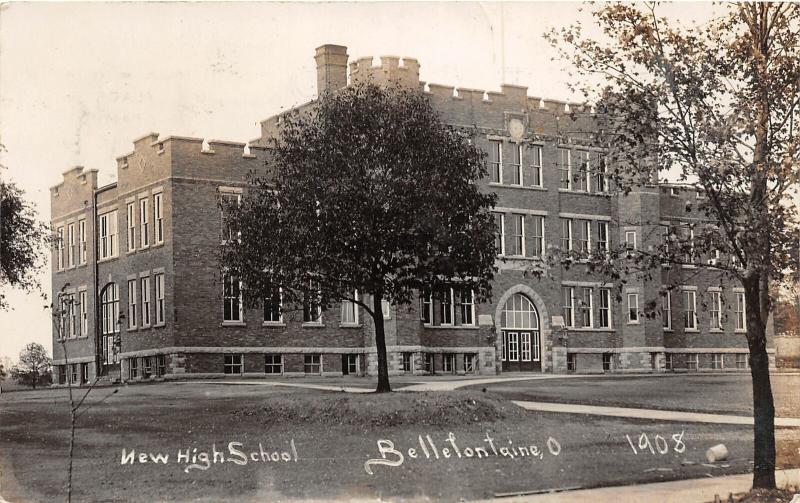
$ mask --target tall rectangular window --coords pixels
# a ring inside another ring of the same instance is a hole
[[[574,287],[562,287],[562,310],[565,326],[570,327],[570,328],[575,326],[574,319]]]
[[[542,147],[538,145],[530,146],[531,162],[532,174],[530,182],[530,186],[542,187]]]
[[[315,284],[309,284],[309,290],[304,293],[303,310],[303,323],[322,323],[321,314],[320,294],[319,290],[315,288]]]
[[[127,203],[127,248],[129,252],[134,251],[136,247],[135,244],[136,225],[135,210],[135,203]]]
[[[507,355],[509,361],[519,361],[519,340],[517,332],[505,332],[507,335]]]
[[[459,305],[460,321],[462,325],[471,326],[475,324],[475,308],[472,290],[468,289],[459,290],[459,297],[458,295]]]
[[[735,292],[736,302],[735,321],[735,330],[740,331],[746,331],[746,311],[745,296],[744,292]]]
[[[520,351],[521,361],[531,361],[531,336],[530,332],[520,332]]]
[[[117,211],[114,210],[99,216],[99,254],[101,259],[116,257],[118,253],[117,220]]]
[[[611,328],[611,293],[609,288],[599,288],[599,307],[598,311],[599,317],[599,328]]]
[[[637,293],[627,293],[628,315],[628,323],[639,323],[639,297]]]
[[[572,230],[572,219],[566,218],[561,218],[561,231],[562,251],[572,251],[573,247]]]
[[[539,257],[543,257],[544,253],[544,216],[531,216],[532,225],[531,248],[530,256]]]
[[[490,141],[489,156],[489,161],[490,183],[502,183],[503,176],[502,155],[502,142],[495,140]]]
[[[497,251],[498,255],[505,255],[505,241],[504,224],[505,218],[504,214],[500,213],[494,213],[495,221],[498,231],[496,235],[495,244]]]
[[[722,328],[721,292],[719,291],[709,291],[710,299],[709,315],[710,317],[710,328],[713,329],[718,330]]]
[[[584,254],[588,254],[591,249],[591,220],[578,220],[578,252]]]
[[[142,248],[148,247],[150,242],[149,218],[148,203],[148,199],[139,199],[140,209],[140,242]]]
[[[150,279],[148,276],[140,278],[142,306],[142,327],[148,327],[151,323],[151,315],[150,304],[151,300],[150,287]]]
[[[70,337],[74,338],[80,336],[80,327],[78,317],[78,309],[77,309],[74,295],[70,295],[69,298],[69,310],[68,308],[69,315],[70,333]]]
[[[440,315],[441,325],[452,325],[453,323],[454,312],[453,293],[453,289],[447,289],[441,292]]]
[[[87,261],[87,235],[86,222],[84,218],[78,222],[79,236],[79,260],[81,264],[85,264]]]
[[[74,267],[76,264],[76,246],[75,223],[70,223],[67,228],[67,263],[68,267]]]
[[[359,323],[358,312],[358,305],[354,302],[350,300],[342,300],[341,305],[341,323],[343,324],[354,325]],[[358,300],[358,291],[353,292],[354,299]]]
[[[63,226],[57,228],[57,244],[56,242],[57,250],[57,270],[63,270],[65,263],[64,251],[65,247],[64,236],[64,230]]]
[[[156,306],[156,324],[165,324],[165,277],[163,273],[154,274],[155,284]]]
[[[571,176],[572,171],[571,162],[571,150],[564,148],[559,148],[559,162],[558,164],[560,176],[560,189],[572,190],[572,180]]]
[[[243,317],[241,283],[238,277],[227,273],[223,277],[223,322],[243,322]]]
[[[525,234],[524,229],[525,219],[525,215],[519,214],[512,214],[511,217],[512,221],[511,234],[511,247],[508,253],[513,256],[525,256]]]
[[[264,305],[264,323],[282,323],[282,292],[280,288],[273,288],[271,295],[266,298],[263,303]]]
[[[586,192],[588,190],[589,162],[589,151],[577,151],[577,174],[574,183],[574,190]]]
[[[597,221],[597,250],[604,253],[609,251],[609,241],[608,226],[608,222],[602,221]]]
[[[606,173],[606,168],[605,157],[601,154],[597,153],[595,162],[596,162],[594,167],[595,173],[595,191],[603,193],[608,192],[608,179]]]
[[[511,144],[510,148],[511,160],[509,164],[512,179],[511,183],[515,185],[523,185],[523,179],[521,159],[521,144]]]
[[[593,297],[593,288],[583,288],[583,295],[581,307],[582,319],[582,326],[586,328],[594,328],[593,310],[594,308]]]
[[[87,296],[87,292],[84,290],[79,292],[79,301],[81,330],[81,334],[85,336],[88,335],[88,313]]]
[[[671,292],[667,290],[666,294],[662,298],[662,325],[665,330],[671,330],[672,327],[671,322]]]
[[[630,230],[625,232],[625,236],[626,248],[628,250],[637,250],[637,242],[636,231]]]
[[[128,280],[128,325],[129,329],[133,329],[137,327],[137,293],[138,289],[136,279]]]
[[[163,243],[164,238],[163,229],[163,218],[162,197],[162,193],[154,194],[154,209],[155,225],[154,229],[155,233],[155,243],[159,244]]]
[[[432,317],[433,309],[432,296],[430,291],[426,290],[420,290],[420,317],[424,324],[431,324],[433,316]]]
[[[239,236],[238,231],[226,217],[226,211],[230,208],[238,207],[241,203],[241,194],[235,193],[220,193],[222,209],[221,217],[222,233],[222,242],[224,243]]]
[[[683,297],[684,319],[684,329],[697,330],[696,304],[696,292],[692,290],[683,290]]]

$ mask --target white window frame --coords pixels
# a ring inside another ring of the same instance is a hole
[[[698,324],[696,307],[696,290],[684,289],[682,293],[683,297],[684,321],[684,327],[685,331],[691,331],[693,332],[698,331]]]
[[[155,244],[163,244],[164,240],[163,217],[163,200],[161,192],[154,195],[154,220]]]
[[[461,319],[460,321],[463,326],[475,326],[476,322],[475,316],[475,312],[474,293],[471,289],[464,289],[459,292],[459,303]],[[464,322],[464,314],[469,313],[470,320],[469,324]],[[469,294],[469,301],[465,303],[464,295],[467,291]],[[466,309],[468,305],[468,310]]]
[[[241,288],[242,284],[241,280],[227,273],[223,275],[223,324],[240,324],[244,322],[243,296]],[[238,296],[228,295],[226,297],[225,289],[227,284],[230,284],[231,289],[233,288],[234,282],[238,283]],[[225,319],[225,304],[231,301],[230,310],[231,315],[230,319]],[[238,312],[234,314],[233,303],[234,299],[238,301]]]
[[[531,337],[531,331],[524,331],[520,333],[520,361],[527,362],[531,361],[532,354]]]
[[[474,353],[466,353],[463,355],[464,371],[467,374],[471,374],[476,372],[476,366],[475,364],[478,356]]]
[[[223,375],[242,375],[244,372],[244,354],[224,354],[223,359]],[[230,357],[230,363],[227,362]],[[236,359],[238,358],[238,364]],[[238,372],[236,371],[238,367]]]
[[[150,276],[143,276],[139,278],[140,280],[140,287],[142,303],[142,329],[151,326],[151,316],[150,305],[151,301],[150,288]]]
[[[67,266],[71,268],[76,266],[76,256],[75,227],[75,222],[68,224],[67,229]]]
[[[667,291],[665,296],[662,297],[662,326],[663,330],[672,331],[672,323],[671,300],[671,291]]]
[[[322,306],[320,300],[320,293],[319,289],[314,290],[314,298],[311,297],[312,293],[310,289],[305,295],[308,295],[307,299],[304,295],[303,305],[303,325],[323,325],[322,314]],[[308,319],[306,319],[306,311],[308,314]]]
[[[441,317],[440,324],[442,326],[453,326],[455,323],[455,313],[454,292],[451,287],[444,292],[440,301],[440,313]],[[446,313],[449,317],[449,321],[445,322],[445,317]],[[446,298],[448,302],[444,302]]]
[[[318,353],[309,353],[304,355],[304,374],[311,375],[322,375],[323,371],[323,362],[322,355]],[[319,370],[314,373],[313,369],[318,366]],[[307,371],[310,366],[313,372]],[[316,361],[313,360],[316,358]]]
[[[638,292],[626,292],[627,306],[627,323],[632,325],[633,324],[640,324],[639,305],[639,296]],[[633,303],[631,302],[633,299]]]
[[[82,219],[78,221],[79,237],[79,260],[80,264],[86,264],[87,260],[87,237],[86,220]]]
[[[100,260],[114,258],[118,256],[117,227],[117,210],[113,210],[99,215],[99,250]]]
[[[625,242],[627,250],[638,250],[637,239],[637,232],[634,230],[625,230]]]
[[[746,304],[745,293],[742,291],[735,291],[736,304],[735,305],[735,332],[746,333],[747,329],[746,310]]]
[[[498,253],[499,256],[504,256],[506,252],[505,237],[505,214],[497,212],[496,211],[495,215],[500,217],[499,226],[498,224],[499,229],[500,249]]]
[[[264,302],[263,324],[267,325],[274,324],[283,324],[283,292],[281,287],[278,287],[278,320],[269,319],[268,321],[266,314],[267,314],[267,302],[272,302],[272,299],[265,299]]]
[[[127,230],[128,252],[133,252],[136,248],[135,238],[137,223],[135,215],[136,202],[132,202],[127,204]]]
[[[423,290],[419,292],[420,298],[420,318],[425,326],[429,326],[433,325],[434,318],[433,317],[433,305],[432,292]],[[426,318],[426,313],[427,315],[427,321]]]
[[[712,369],[716,370],[725,369],[724,360],[724,353],[712,353],[711,358]]]
[[[284,372],[284,367],[283,354],[269,353],[265,355],[265,366],[264,373],[267,375],[282,375]],[[278,368],[279,372],[267,372],[268,367]],[[273,361],[269,363],[268,359],[272,357]],[[275,363],[274,358],[277,357],[277,363]]]
[[[536,257],[543,257],[545,250],[545,217],[538,215],[531,215],[532,231],[532,245],[531,256]]]
[[[581,320],[584,328],[594,328],[594,305],[593,298],[594,289],[591,287],[585,287],[581,290],[583,290],[582,306],[581,307],[582,315]],[[586,321],[585,316],[588,312],[588,325],[585,324]],[[588,292],[588,305],[586,301],[587,297]]]
[[[507,330],[507,361],[512,361],[514,362],[519,361],[519,332],[516,331],[512,332]]]
[[[699,370],[699,353],[688,353],[687,356],[687,369],[692,370]]]
[[[584,252],[588,254],[592,252],[592,234],[591,230],[592,226],[592,220],[578,220],[579,224],[580,234],[578,240],[579,245],[577,250],[582,253]],[[583,243],[586,243],[584,248]]]
[[[62,271],[64,268],[65,263],[64,250],[65,246],[64,237],[64,227],[60,225],[57,229],[57,270]]]
[[[599,288],[599,305],[598,309],[599,321],[599,328],[611,328],[612,326],[611,294],[611,290],[608,288]],[[606,323],[603,325],[603,311],[606,311]]]
[[[490,156],[494,153],[494,146],[497,145],[498,146],[497,151],[498,161],[492,161],[490,157],[490,182],[496,184],[503,184],[503,142],[500,140],[490,140]],[[491,178],[493,171],[494,165],[498,166],[497,167],[498,175],[498,180],[492,180]]]
[[[148,248],[150,244],[149,221],[149,206],[147,198],[140,198],[139,203],[140,217],[139,221],[140,225],[140,249]]]
[[[571,191],[573,187],[572,180],[571,150],[572,149],[559,147],[558,152],[558,159],[559,179],[560,181],[559,186],[560,190],[564,190]],[[566,163],[564,162],[564,155],[566,152]],[[567,177],[566,181],[564,177],[565,171]],[[567,164],[565,169],[564,164]],[[564,186],[565,181],[567,186]]]
[[[561,245],[563,249],[565,241],[566,241],[567,246],[565,251],[572,251],[574,246],[573,239],[573,218],[561,218]],[[565,229],[567,232],[567,236],[564,236]]]
[[[531,183],[530,187],[531,186],[536,187],[543,187],[543,182],[542,161],[543,147],[540,145],[533,145],[530,147],[533,153],[533,157],[531,165],[534,175],[532,182],[538,181],[538,183]]]
[[[340,304],[340,321],[342,326],[355,326],[359,324],[359,305],[350,300],[343,299]],[[353,293],[355,301],[359,299],[358,292],[354,291]],[[346,315],[348,312],[353,318],[346,321]]]
[[[156,308],[156,314],[155,325],[161,325],[165,324],[165,277],[164,273],[154,273],[156,302],[155,306]]]
[[[608,252],[610,248],[609,235],[609,226],[607,221],[597,221],[598,230],[597,243],[597,249],[604,252]],[[602,235],[606,239],[600,239]]]
[[[562,286],[562,314],[565,319],[565,326],[569,328],[575,328],[575,308],[574,287],[570,286]],[[567,316],[566,310],[569,310],[569,315]],[[568,299],[567,298],[567,292],[569,292]]]
[[[526,257],[525,240],[526,242],[525,233],[525,214],[512,213],[512,237],[515,249],[519,246],[519,250],[511,250],[514,251],[519,251],[519,253],[513,253],[509,256],[520,257]],[[516,230],[521,233],[517,235]],[[519,229],[516,228],[519,223]]]
[[[241,205],[241,200],[242,194],[238,192],[233,192],[221,190],[220,193],[220,199],[222,203],[222,207],[220,215],[221,229],[221,242],[224,244],[233,237],[231,235],[225,236],[226,231],[231,231],[225,225],[225,215],[224,211],[225,207],[225,198],[235,198],[237,206]],[[237,236],[239,234],[237,231]]]
[[[87,290],[82,290],[78,292],[79,296],[80,311],[81,323],[81,333],[84,337],[88,335],[88,309]]]
[[[137,329],[137,318],[138,320],[137,311],[138,283],[136,279],[130,279],[127,281],[128,291],[128,329]]]
[[[708,292],[711,298],[711,302],[709,310],[709,329],[715,331],[720,331],[723,329],[722,322],[722,305],[721,292],[717,290],[712,290]]]
[[[517,163],[512,162],[508,163],[511,168],[515,168],[518,180],[516,182],[512,182],[511,185],[518,186],[524,186],[523,167],[522,145],[519,143],[511,143],[511,148],[512,160],[515,151],[517,155]]]
[[[580,176],[578,178],[578,185],[573,189],[577,192],[584,192],[589,193],[590,191],[589,175],[590,171],[590,152],[583,150],[576,150],[579,163],[578,172]]]
[[[608,193],[608,181],[606,168],[605,163],[605,156],[598,152],[596,155],[596,160],[597,164],[595,168],[595,176],[593,177],[595,181],[595,192],[604,193]]]

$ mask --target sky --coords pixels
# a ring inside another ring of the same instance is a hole
[[[116,179],[115,158],[132,150],[132,140],[149,132],[245,142],[259,137],[259,121],[316,96],[315,48],[328,42],[347,46],[350,57],[392,55],[419,59],[421,81],[499,92],[501,82],[527,86],[529,95],[565,100],[578,99],[569,92],[566,66],[542,36],[548,30],[579,22],[592,34],[590,7],[573,2],[487,3],[245,3],[180,2],[124,3],[11,3],[0,4],[0,143],[6,145],[0,163],[10,168],[0,174],[20,185],[45,222],[50,220],[49,187],[60,182],[62,172],[75,165],[98,170],[101,186]],[[39,295],[10,290],[7,297],[14,310],[0,313],[0,355],[15,359],[27,342],[39,342],[51,351],[51,320]],[[710,3],[684,3],[666,6],[665,14],[686,23],[706,19],[715,9]],[[50,291],[49,265],[41,279],[46,292]]]

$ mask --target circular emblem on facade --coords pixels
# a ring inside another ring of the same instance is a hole
[[[514,118],[509,121],[508,126],[509,133],[511,137],[518,140],[523,137],[525,132],[525,128],[523,123],[520,119]]]

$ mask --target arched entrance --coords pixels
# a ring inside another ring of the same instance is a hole
[[[536,371],[541,370],[541,336],[539,315],[532,301],[522,293],[514,293],[507,300],[501,313],[500,326],[502,371]]]
[[[100,295],[101,317],[101,358],[102,374],[107,375],[112,375],[119,374],[119,360],[118,355],[120,348],[120,332],[121,324],[119,312],[119,292],[116,283],[107,283]]]

